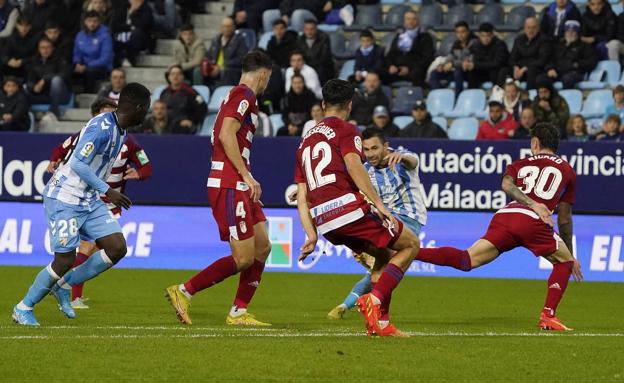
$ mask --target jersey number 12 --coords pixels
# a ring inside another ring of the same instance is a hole
[[[332,158],[332,151],[330,145],[324,141],[319,142],[312,148],[308,146],[303,151],[302,158],[303,165],[305,169],[307,182],[310,190],[313,190],[319,187],[335,182],[336,178],[335,174],[322,175],[322,173],[331,162]],[[312,169],[312,159],[316,159],[320,157],[320,160],[314,169]]]

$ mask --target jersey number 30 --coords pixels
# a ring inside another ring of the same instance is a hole
[[[538,197],[545,200],[549,200],[552,199],[559,187],[562,181],[562,174],[560,170],[554,167],[550,166],[541,169],[536,166],[525,166],[520,169],[517,176],[522,179],[524,186],[520,189],[523,193],[528,194],[532,192]]]
[[[310,190],[313,190],[319,187],[335,182],[336,178],[335,174],[321,175],[327,166],[331,163],[332,157],[332,151],[330,145],[324,141],[320,141],[311,149],[309,146],[305,148],[302,154],[302,161],[305,169],[307,182]],[[320,160],[314,169],[312,169],[312,160],[320,157]]]

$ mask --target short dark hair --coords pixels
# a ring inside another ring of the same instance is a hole
[[[362,133],[362,139],[365,140],[376,137],[380,140],[382,144],[386,142],[386,135],[382,128],[375,127],[367,127]]]
[[[464,27],[469,30],[470,29],[468,23],[464,21],[460,21],[456,23],[455,22],[454,29],[456,29],[460,27]]]
[[[5,76],[2,82],[2,86],[9,82],[13,82],[14,83],[19,87],[20,83],[19,79],[17,77],[9,75],[10,76]]]
[[[89,11],[88,10],[85,14],[84,19],[96,17],[94,18],[98,18],[99,21],[100,19],[100,15],[97,11],[93,10]]]
[[[305,62],[305,56],[303,52],[303,51],[296,49],[294,50],[292,50],[289,55],[289,59],[290,59],[295,55],[301,55]]]
[[[242,62],[242,69],[243,73],[256,71],[260,69],[272,69],[273,63],[270,57],[265,53],[259,50],[251,51],[244,56]]]
[[[45,24],[44,30],[51,29],[61,29],[59,23],[53,20],[48,20]]]
[[[488,22],[485,22],[479,25],[479,32],[483,32],[490,33],[494,32],[494,25]]]
[[[343,108],[352,100],[355,92],[354,87],[350,82],[344,80],[336,79],[332,79],[327,82],[322,88],[323,101],[324,101],[326,105],[335,106]]]
[[[194,27],[193,24],[189,23],[184,23],[180,28],[180,32],[185,31],[194,31]]]
[[[41,42],[46,42],[51,44],[54,48],[54,43],[47,37],[45,35],[39,39],[37,43],[38,46]]]
[[[536,124],[533,128],[530,133],[531,137],[536,137],[539,141],[542,148],[550,149],[556,152],[558,148],[560,140],[560,133],[558,128],[554,124],[543,122],[541,122]]]
[[[285,27],[286,29],[287,25],[285,21],[281,19],[276,19],[278,20],[273,21],[272,26],[274,27],[278,25],[281,25]]]
[[[359,38],[369,38],[374,39],[374,36],[370,29],[364,29],[360,34]]]
[[[91,115],[94,116],[98,115],[103,108],[108,107],[116,108],[117,104],[113,100],[106,98],[98,98],[92,103],[90,107]]]
[[[304,24],[314,24],[315,26],[319,24],[318,23],[317,20],[310,18],[304,20]]]
[[[141,84],[134,82],[128,84],[124,87],[120,93],[118,104],[119,108],[128,107],[135,108],[136,106],[140,106],[149,105],[150,101],[150,91],[146,87]]]
[[[32,19],[31,15],[27,14],[20,14],[17,19],[16,23],[19,24],[25,24],[32,25]]]
[[[298,78],[302,79],[302,80],[305,84],[305,79],[301,73],[295,72],[297,73],[295,73],[290,77],[291,81],[291,84],[294,78]]]
[[[621,125],[621,118],[616,114],[609,114],[605,120],[605,122],[615,122],[619,125]]]
[[[111,70],[111,75],[113,71],[114,73],[115,71],[120,72],[125,76],[126,76],[126,70],[121,67],[116,67]]]

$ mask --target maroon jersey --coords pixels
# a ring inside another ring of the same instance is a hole
[[[517,160],[506,168],[505,176],[511,176],[520,190],[532,199],[545,205],[552,211],[555,209],[560,202],[566,202],[572,205],[575,201],[575,196],[576,174],[570,165],[566,161],[555,155],[540,154],[523,159]],[[521,207],[526,208],[525,206],[513,201],[507,207]]]
[[[306,133],[301,142],[296,155],[295,183],[307,183],[310,212],[320,233],[324,234],[353,222],[363,217],[370,209],[364,198],[348,173],[343,157],[350,153],[354,153],[362,158],[362,144],[360,134],[355,126],[335,117],[327,117]]]
[[[240,84],[232,89],[222,102],[215,123],[212,138],[212,149],[211,171],[208,179],[207,186],[215,188],[237,188],[240,190],[247,190],[247,186],[243,181],[241,176],[226,155],[222,144],[219,139],[223,122],[226,117],[234,118],[240,122],[241,126],[236,135],[240,153],[248,170],[250,170],[250,152],[258,118],[258,109],[256,97],[253,91],[244,84]]]

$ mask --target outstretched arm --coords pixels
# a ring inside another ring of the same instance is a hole
[[[516,201],[532,209],[540,218],[543,221],[552,227],[554,224],[552,217],[552,213],[544,204],[534,201],[519,189],[515,184],[513,177],[507,175],[503,177],[502,186],[502,190],[509,196]]]
[[[309,207],[307,201],[307,185],[304,183],[297,183],[298,188],[296,197],[299,216],[307,238],[305,243],[301,248],[301,255],[298,260],[304,260],[308,255],[314,251],[318,237],[317,231],[309,211]]]

